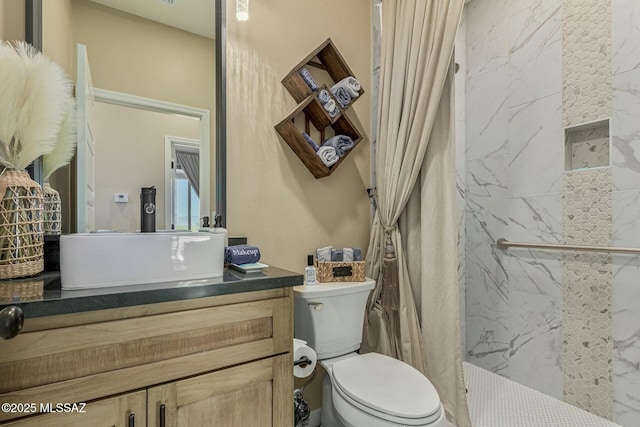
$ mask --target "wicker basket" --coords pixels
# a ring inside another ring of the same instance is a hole
[[[365,261],[341,262],[322,262],[318,261],[316,264],[317,272],[317,280],[322,283],[327,282],[360,282],[365,280]]]
[[[7,282],[0,284],[0,304],[9,304],[22,302],[39,300],[43,299],[44,282],[40,280],[35,281],[12,282]]]
[[[43,271],[43,245],[44,241],[42,228],[43,206],[42,190],[39,184],[32,180],[26,172],[6,169],[0,176],[0,194],[4,195],[0,203],[0,279],[8,279],[35,275]]]
[[[43,187],[44,208],[43,229],[45,235],[57,235],[61,234],[61,199],[59,193],[50,186],[49,182],[45,181]]]

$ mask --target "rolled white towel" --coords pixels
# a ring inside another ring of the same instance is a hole
[[[335,148],[328,146],[324,147],[320,147],[317,153],[323,163],[328,167],[330,167],[338,161],[339,157],[336,152]]]
[[[329,112],[330,112],[337,108],[337,104],[336,103],[333,99],[329,99],[323,106],[326,111]]]
[[[329,113],[330,117],[335,117],[339,112],[339,110],[336,103],[333,99],[329,99],[323,106],[325,110]]]
[[[338,87],[342,87],[346,89],[352,98],[358,98],[361,87],[360,82],[354,77],[350,76],[341,80],[334,85],[333,88]]]
[[[336,154],[340,157],[344,156],[346,152],[353,148],[354,144],[352,138],[346,135],[336,135],[336,136],[329,138],[322,143],[322,146],[334,147],[336,151]]]
[[[318,95],[318,99],[322,105],[323,105],[330,101],[331,99],[329,93],[329,91],[325,89],[324,89],[320,91]]]
[[[343,261],[346,262],[350,262],[354,261],[354,253],[353,248],[343,248]]]

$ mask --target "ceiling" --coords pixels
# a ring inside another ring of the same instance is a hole
[[[203,36],[211,39],[215,39],[215,2],[210,0],[92,0],[97,3],[170,26]]]

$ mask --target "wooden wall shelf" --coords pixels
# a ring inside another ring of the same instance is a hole
[[[352,99],[351,103],[343,107],[339,105],[327,84],[318,83],[319,89],[313,91],[301,76],[300,71],[304,68],[314,67],[326,71],[332,81],[331,86],[349,76],[355,76],[340,53],[331,40],[327,39],[289,72],[281,82],[291,95],[299,104],[288,116],[274,127],[289,146],[305,165],[315,178],[321,178],[331,175],[341,163],[355,148],[362,139],[357,129],[344,113],[356,101],[364,94],[364,89],[360,87],[359,96]],[[295,120],[299,116],[304,116],[305,124],[305,130],[309,135],[309,122],[320,132],[322,140],[316,141],[318,145],[322,144],[326,128],[331,128],[336,135],[342,134],[352,138],[355,146],[330,167],[326,166],[305,139]],[[339,112],[335,117],[331,117],[317,97],[323,89],[327,90],[338,106]]]
[[[315,178],[320,178],[328,176],[332,174],[351,151],[353,151],[358,144],[363,138],[346,115],[340,115],[334,123],[330,124],[336,135],[340,134],[350,136],[354,143],[353,147],[331,167],[326,166],[314,150],[304,138],[294,121],[295,117],[300,113],[299,106],[275,127],[278,132],[289,146],[305,165]]]

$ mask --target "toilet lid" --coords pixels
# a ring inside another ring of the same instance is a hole
[[[332,368],[334,383],[345,395],[364,406],[378,412],[396,417],[415,419],[427,418],[440,411],[440,401],[437,391],[425,376],[416,369],[405,363],[387,356],[375,353],[369,353],[335,363]]]

